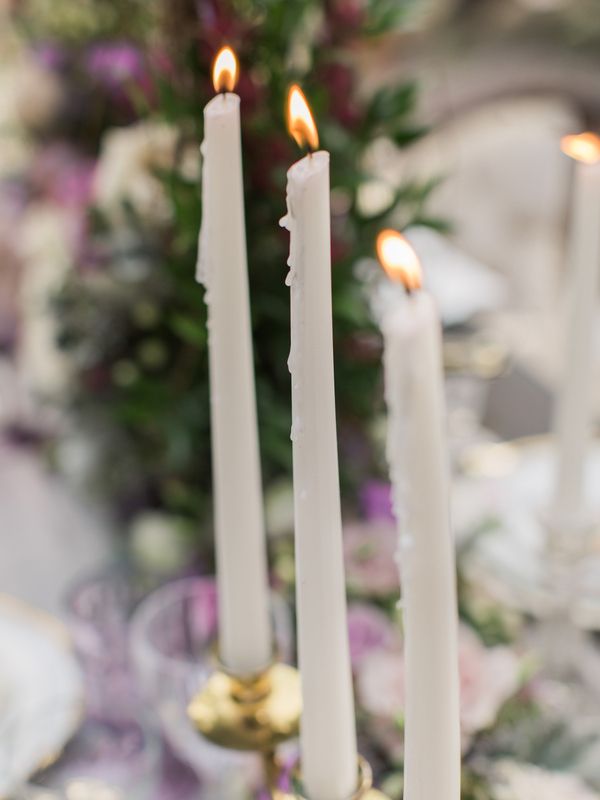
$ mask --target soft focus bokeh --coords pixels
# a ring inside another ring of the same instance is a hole
[[[466,800],[590,800],[599,796],[598,744],[600,711],[594,637],[559,625],[541,633],[530,621],[537,607],[528,557],[540,549],[537,511],[548,480],[549,439],[525,446],[522,437],[548,435],[563,368],[561,361],[574,165],[559,149],[562,135],[600,128],[600,3],[596,0],[0,0],[0,591],[68,621],[84,668],[86,719],[65,755],[37,784],[65,792],[67,800],[196,798],[206,769],[211,787],[222,767],[183,735],[164,686],[182,699],[200,673],[182,664],[196,641],[165,633],[165,609],[154,599],[158,622],[138,621],[135,664],[129,652],[131,615],[151,592],[174,578],[200,581],[178,602],[174,632],[189,612],[214,634],[215,608],[205,291],[194,278],[199,225],[203,107],[213,95],[210,64],[223,42],[239,54],[250,291],[265,507],[281,641],[293,652],[293,524],[290,435],[288,236],[277,224],[285,211],[285,172],[299,152],[285,130],[283,108],[288,83],[298,81],[311,101],[323,147],[331,152],[333,297],[336,394],[351,645],[362,746],[393,799],[400,797],[402,782],[403,662],[396,538],[386,460],[381,337],[374,314],[382,281],[373,243],[381,228],[403,229],[417,251],[443,318],[449,456],[452,467],[452,517],[458,552],[463,743]],[[570,636],[596,685],[573,700],[574,679],[545,669],[544,662]],[[3,667],[0,651],[0,787],[17,760],[9,720],[11,689]],[[600,575],[587,564],[575,616],[587,631],[600,629]],[[225,796],[244,798],[259,781],[254,763],[233,767]],[[598,512],[600,456],[593,446],[588,491]],[[198,670],[206,668],[209,633],[203,634]],[[600,381],[594,380],[594,412],[600,409]]]

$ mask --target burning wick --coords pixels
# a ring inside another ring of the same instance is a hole
[[[380,232],[377,237],[376,244],[377,256],[382,267],[391,280],[402,283],[408,295],[418,289],[422,286],[422,272],[419,260],[414,250],[406,238],[400,233],[391,229],[387,229]]]
[[[302,91],[298,85],[294,84],[288,89],[287,106],[287,125],[289,133],[294,139],[300,148],[307,147],[310,155],[318,149],[319,143],[318,131],[310,108]]]
[[[596,134],[592,132],[585,132],[580,134],[564,136],[561,140],[561,148],[564,153],[575,160],[583,162],[587,164],[594,164],[600,160],[600,137]]]
[[[223,94],[233,91],[237,83],[239,72],[239,67],[237,58],[232,48],[228,46],[224,46],[220,50],[215,58],[212,75],[215,92]]]

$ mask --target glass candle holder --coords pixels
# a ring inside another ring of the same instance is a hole
[[[86,694],[86,709],[88,716],[113,724],[127,724],[138,717],[138,695],[130,663],[128,640],[129,620],[134,608],[144,595],[146,588],[130,571],[124,568],[110,567],[102,571],[86,576],[67,593],[65,605],[68,625],[71,633],[75,650],[83,670]]]
[[[221,749],[203,739],[194,728],[188,716],[188,704],[212,673],[215,668],[218,625],[217,593],[214,579],[206,577],[191,577],[170,583],[156,590],[140,604],[133,616],[130,629],[131,656],[139,688],[148,717],[158,726],[176,755],[195,770],[212,797],[247,798],[249,790],[260,787],[262,773],[260,756]],[[276,651],[283,660],[290,657],[292,649],[292,630],[287,606],[281,597],[272,594],[272,603]]]

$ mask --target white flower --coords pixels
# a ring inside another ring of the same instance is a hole
[[[20,297],[20,310],[23,323],[19,343],[19,366],[26,384],[35,392],[43,394],[55,394],[64,389],[70,374],[69,359],[56,347],[57,323],[51,304],[52,299],[62,286],[71,265],[72,217],[62,208],[45,204],[35,204],[27,211],[19,231],[19,253],[24,266]]]
[[[49,123],[53,119],[57,112],[62,99],[62,89],[57,79],[51,71],[44,68],[33,60],[27,60],[17,66],[18,72],[15,76],[14,88],[17,119],[25,128],[38,129]]]
[[[14,133],[23,128],[37,129],[48,123],[57,112],[62,96],[62,92],[59,82],[52,72],[44,69],[27,54],[24,53],[16,57],[14,61],[0,70],[0,128],[3,134]]]
[[[99,209],[115,223],[121,223],[126,219],[125,206],[129,205],[144,223],[163,225],[171,219],[172,209],[162,183],[155,173],[160,170],[169,171],[176,165],[177,156],[176,152],[179,134],[176,128],[161,122],[140,122],[133,125],[108,131],[105,135],[94,181],[94,199]],[[184,151],[178,168],[188,180],[197,177],[199,154],[190,150]]]
[[[497,800],[600,800],[600,795],[588,788],[579,777],[572,774],[553,772],[531,765],[506,760],[496,764],[493,784],[494,796]]]
[[[362,214],[369,217],[373,217],[390,207],[394,200],[394,191],[392,187],[383,181],[377,180],[372,180],[360,184],[357,191],[356,202],[357,206]]]
[[[19,253],[26,262],[38,262],[42,261],[53,264],[57,272],[64,274],[65,268],[71,263],[71,248],[73,219],[67,211],[55,205],[43,203],[31,205],[23,219],[19,234]]]
[[[135,518],[131,526],[131,551],[139,565],[159,574],[173,574],[184,567],[191,553],[190,541],[186,533],[185,524],[177,517],[159,511],[148,511],[142,513]]]
[[[77,486],[85,486],[92,477],[98,461],[99,446],[95,438],[75,430],[70,430],[62,437],[57,444],[55,452],[55,457],[60,467],[61,474],[65,475],[69,482]]]
[[[31,54],[24,45],[11,22],[8,12],[0,6],[0,51],[2,55],[0,62],[0,178],[18,174],[27,168],[32,155],[32,148],[26,133],[28,128],[40,128],[55,115],[62,95],[60,85],[56,77],[50,72],[45,70],[32,58]]]
[[[13,177],[22,173],[27,169],[32,158],[32,147],[30,143],[24,140],[22,136],[13,132],[0,130],[0,179]],[[0,94],[1,92],[1,81],[0,83]]]

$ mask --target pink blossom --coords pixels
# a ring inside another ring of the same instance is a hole
[[[40,65],[47,69],[54,70],[61,70],[65,65],[67,59],[65,50],[56,43],[47,41],[39,44],[35,47],[34,54]]]
[[[501,708],[508,699],[516,693],[520,685],[520,663],[515,653],[507,647],[500,646],[487,648],[473,630],[462,624],[459,629],[459,659],[461,710],[461,726],[465,745],[473,735],[493,725]],[[401,648],[382,649],[366,654],[360,662],[357,677],[357,690],[359,699],[364,709],[375,716],[390,719],[397,719],[403,713],[405,696],[404,675],[404,658]]]
[[[344,527],[344,551],[348,586],[355,593],[380,597],[399,593],[399,577],[395,559],[397,540],[395,526],[389,522],[380,520],[363,523],[355,522]]]
[[[390,719],[401,716],[405,705],[404,666],[404,660],[401,650],[392,650],[378,649],[368,654],[362,659],[357,676],[357,689],[358,697],[363,708],[369,713],[375,716]]]
[[[218,599],[216,581],[210,577],[204,577],[196,581],[191,620],[191,624],[196,635],[200,636],[204,640],[208,640],[216,635],[218,618]]]
[[[359,603],[350,604],[348,612],[348,622],[351,658],[353,668],[357,669],[364,658],[374,650],[389,649],[397,639],[397,630],[384,612],[371,605]]]
[[[117,88],[130,81],[140,82],[146,77],[146,69],[143,55],[137,47],[127,42],[107,42],[93,45],[89,50],[86,57],[86,67],[91,76],[110,88]]]
[[[88,73],[92,79],[109,92],[113,99],[129,107],[130,95],[132,87],[148,101],[152,100],[154,93],[154,86],[145,54],[136,45],[126,42],[105,42],[92,45],[86,54],[85,65]]]
[[[32,166],[31,180],[37,192],[61,206],[77,209],[88,205],[90,201],[95,162],[77,153],[65,145],[57,144],[42,150]]]
[[[459,641],[459,659],[461,706],[461,721],[464,734],[471,734],[489,727],[493,724],[502,705],[518,690],[520,683],[520,661],[509,647],[501,646],[486,648],[473,630],[461,625]]]
[[[392,522],[396,521],[393,514],[391,491],[391,486],[389,483],[375,480],[369,480],[361,487],[360,494],[360,499],[361,509],[364,515],[367,520],[386,520]]]

